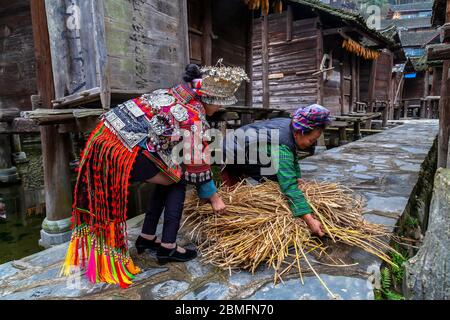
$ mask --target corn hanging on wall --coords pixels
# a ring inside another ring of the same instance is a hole
[[[355,54],[367,60],[374,60],[378,59],[381,53],[377,51],[365,48],[358,43],[350,39],[345,39],[343,42],[342,47],[347,50],[347,51]]]

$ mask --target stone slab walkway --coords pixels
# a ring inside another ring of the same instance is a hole
[[[150,254],[136,256],[135,248],[131,249],[137,265],[144,270],[137,277],[133,286],[125,290],[110,285],[102,284],[95,285],[88,283],[85,277],[59,278],[58,273],[67,245],[61,245],[18,261],[10,262],[0,266],[0,300],[27,299],[182,299],[194,300],[215,299],[287,299],[291,300],[304,299],[327,299],[331,297],[312,273],[305,273],[304,286],[300,281],[297,274],[288,275],[283,283],[273,286],[273,272],[262,267],[254,276],[244,271],[231,274],[201,263],[197,260],[184,264],[170,264],[161,268]],[[404,210],[418,178],[421,165],[424,161],[438,133],[438,121],[406,121],[403,125],[384,132],[306,159],[301,164],[304,178],[340,182],[354,189],[366,199],[365,216],[367,220],[393,227]],[[349,264],[358,264],[354,267],[334,269],[318,265],[314,266],[332,292],[342,299],[374,299],[373,288],[369,277],[372,271],[379,269],[381,262],[370,255],[350,247],[332,246],[332,254]],[[144,218],[141,216],[129,221],[129,238],[131,246],[139,233]],[[180,235],[181,244],[190,242]]]

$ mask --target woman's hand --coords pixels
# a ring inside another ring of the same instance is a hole
[[[312,214],[309,214],[301,217],[307,224],[312,234],[317,236],[322,237],[325,235],[321,222],[315,218]]]
[[[222,199],[221,198],[216,192],[209,200],[211,204],[213,211],[216,214],[222,214],[226,212],[226,206]]]

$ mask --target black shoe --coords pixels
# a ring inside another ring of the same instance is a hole
[[[195,259],[197,256],[197,251],[188,249],[185,249],[187,253],[181,253],[177,251],[178,245],[176,248],[172,249],[168,249],[161,246],[160,247],[157,252],[156,256],[160,264],[163,265],[169,262],[186,262]]]
[[[157,251],[160,247],[161,246],[160,243],[156,243],[157,238],[156,236],[154,240],[149,240],[144,238],[141,236],[139,236],[136,241],[135,246],[137,250],[138,254],[140,254],[144,253],[146,249],[149,249],[153,251]]]

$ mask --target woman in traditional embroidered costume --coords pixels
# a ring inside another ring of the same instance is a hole
[[[73,208],[73,232],[62,271],[63,275],[70,275],[72,267],[87,267],[86,275],[91,282],[105,282],[126,287],[140,270],[134,264],[129,253],[126,232],[127,207],[130,181],[146,181],[157,185],[144,224],[142,233],[136,241],[137,252],[142,253],[147,249],[157,250],[157,258],[162,263],[173,261],[187,261],[196,257],[196,251],[182,249],[175,244],[180,223],[187,183],[195,184],[200,198],[210,200],[214,212],[220,213],[226,206],[217,194],[207,156],[208,125],[205,115],[212,115],[223,105],[235,104],[237,100],[234,95],[242,81],[248,79],[242,68],[212,67],[200,69],[195,65],[190,65],[186,68],[185,83],[166,90],[159,90],[125,102],[104,115],[100,123],[91,135],[82,154],[79,173],[75,189]],[[184,162],[178,161],[172,151],[180,145],[188,144],[189,152],[183,154]],[[155,235],[158,221],[164,210],[164,221],[162,241],[157,240]]]

